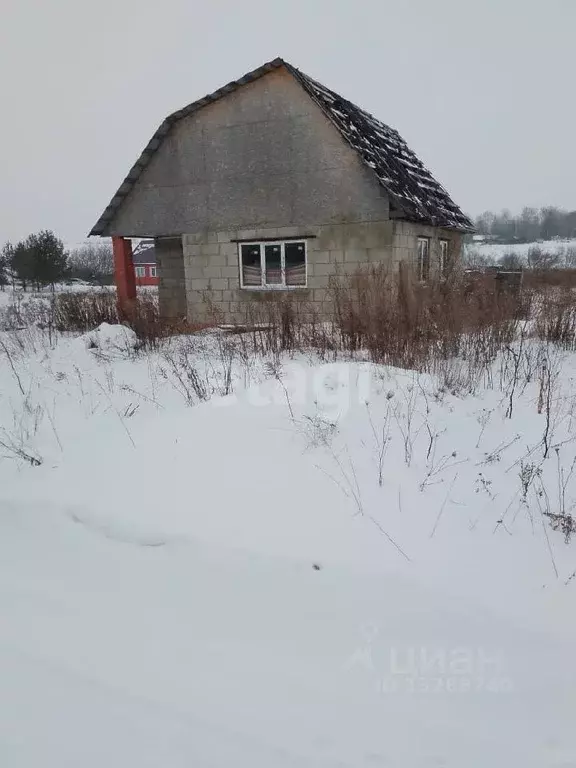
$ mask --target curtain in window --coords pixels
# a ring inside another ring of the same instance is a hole
[[[306,281],[305,244],[301,242],[285,243],[285,279],[286,285],[292,286],[305,285]]]
[[[271,285],[282,284],[282,249],[281,244],[271,244],[264,247],[265,259],[265,285]]]
[[[260,251],[260,245],[241,245],[242,269],[243,286],[260,286],[262,282]]]

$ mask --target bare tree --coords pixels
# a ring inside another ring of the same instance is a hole
[[[512,215],[509,210],[505,209],[498,214],[487,211],[476,218],[475,227],[480,234],[492,236],[503,242],[532,242],[538,240],[549,240],[555,238],[571,238],[576,237],[576,211],[566,211],[553,206],[547,206],[539,209],[528,207],[524,207],[520,215]]]
[[[479,234],[488,235],[492,234],[492,230],[494,222],[495,216],[492,212],[486,211],[481,215],[476,218],[475,223],[475,227]]]
[[[576,268],[576,247],[570,246],[565,248],[562,254],[563,261],[566,268]]]
[[[523,265],[523,261],[520,255],[512,251],[504,254],[499,260],[499,266],[504,269],[514,271],[522,269]]]
[[[485,254],[471,246],[464,249],[462,262],[465,268],[472,269],[478,269],[494,265],[494,258],[488,254]]]
[[[94,243],[90,242],[83,245],[73,250],[70,255],[69,261],[71,266],[72,276],[90,282],[94,282],[102,285],[110,283],[113,272],[113,253],[111,244],[107,242]]]
[[[517,235],[519,239],[528,242],[532,242],[538,239],[540,235],[540,216],[539,212],[536,208],[524,207],[520,216],[517,227]]]
[[[529,269],[540,270],[546,270],[553,269],[559,265],[560,258],[558,253],[548,251],[539,246],[533,246],[529,248],[527,256],[527,265]]]

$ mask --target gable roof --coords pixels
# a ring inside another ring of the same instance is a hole
[[[156,255],[155,248],[152,244],[152,246],[146,246],[139,249],[135,249],[132,256],[133,262],[135,265],[152,264],[156,264]]]
[[[118,210],[170,130],[173,124],[273,70],[284,67],[292,74],[337,129],[345,140],[358,154],[362,160],[374,173],[378,181],[390,196],[391,208],[398,212],[399,217],[431,225],[467,231],[473,231],[473,223],[451,199],[446,190],[437,182],[396,131],[378,120],[370,114],[311,78],[281,58],[277,58],[168,116],[161,124],[89,234],[94,235],[105,235]]]

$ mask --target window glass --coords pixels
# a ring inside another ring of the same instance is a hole
[[[306,271],[306,240],[294,241],[243,243],[239,245],[240,264],[242,281],[241,286],[247,288],[278,288],[305,287],[307,278]]]
[[[286,285],[306,285],[306,254],[304,242],[287,242],[285,245],[285,275]]]
[[[260,244],[243,244],[241,247],[242,271],[243,285],[248,286],[258,286],[262,284],[261,264],[260,255]]]
[[[440,273],[444,278],[448,273],[449,269],[448,246],[449,244],[447,240],[440,240]]]
[[[281,244],[277,243],[275,244],[266,244],[264,248],[265,254],[265,283],[268,285],[282,284],[282,262],[281,257],[282,253]]]
[[[418,238],[418,262],[419,280],[427,280],[429,276],[429,270],[430,266],[429,259],[429,238]]]

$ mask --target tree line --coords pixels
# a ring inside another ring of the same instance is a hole
[[[548,206],[540,208],[525,207],[519,215],[512,215],[508,209],[504,209],[499,213],[487,211],[476,218],[474,223],[478,233],[484,235],[491,236],[504,243],[523,242],[530,242],[560,238],[567,239],[576,238],[576,211],[566,211],[554,206]]]
[[[551,250],[540,244],[533,244],[524,255],[512,249],[497,257],[489,253],[485,253],[483,249],[468,245],[465,249],[463,255],[463,262],[466,267],[474,269],[497,266],[505,270],[514,270],[525,269],[537,271],[546,271],[556,269],[576,269],[576,246],[568,245]]]
[[[0,253],[0,287],[3,291],[6,285],[19,283],[25,292],[29,286],[39,290],[46,286],[68,281],[74,278],[102,285],[111,282],[113,270],[113,258],[111,245],[107,243],[86,244],[69,252],[65,249],[64,243],[52,231],[45,230],[28,236],[15,244],[9,242],[5,244]]]

